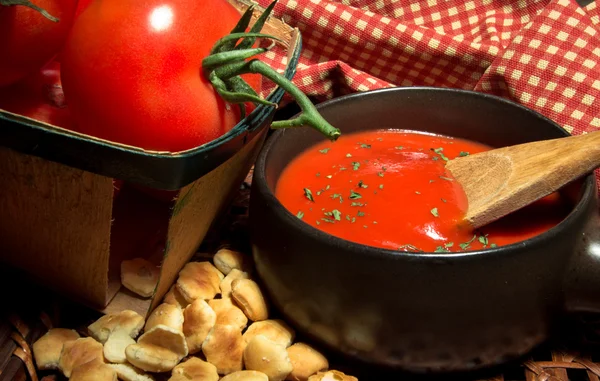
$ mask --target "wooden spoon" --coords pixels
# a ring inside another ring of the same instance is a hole
[[[468,209],[464,218],[474,229],[483,226],[525,206],[557,190],[566,184],[591,172],[600,165],[600,131],[582,135],[534,142],[500,148],[454,159],[446,162],[446,168],[461,185],[465,192],[468,200]]]

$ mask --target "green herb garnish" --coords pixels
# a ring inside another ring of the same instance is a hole
[[[355,170],[355,171],[359,169],[360,165],[360,163],[358,162],[352,162],[353,170]]]
[[[384,177],[384,176],[383,172],[379,172],[376,174],[380,177]]]
[[[351,189],[349,198],[352,199],[358,199],[362,198],[361,194],[358,193],[352,190]]]
[[[371,145],[362,143],[360,144],[361,148],[363,148],[370,149],[371,147]]]
[[[307,199],[313,202],[314,202],[314,199],[311,190],[308,188],[304,188],[304,194]]]
[[[327,218],[321,218],[321,220],[329,223],[335,223],[335,221]]]
[[[348,158],[352,157],[353,156],[349,153],[347,153],[346,156]]]
[[[438,248],[437,246],[434,252],[436,253],[445,252],[450,252],[446,247],[442,246],[438,246]]]
[[[360,217],[365,216],[365,213],[359,210],[357,213],[357,216]]]
[[[359,202],[352,202],[351,205],[353,207],[358,206],[356,207],[360,207],[364,206],[364,204]]]
[[[439,148],[434,148],[436,149],[431,148],[431,150],[442,158],[443,160],[448,161],[450,160],[443,154],[443,148],[441,147]]]
[[[483,236],[479,236],[478,241],[479,239],[479,242],[485,246],[489,245],[488,244],[488,240],[487,235],[481,235]]]
[[[439,217],[438,211],[437,207],[435,208],[434,208],[430,210],[431,214],[435,217]]]
[[[445,203],[447,202],[447,200],[443,198],[441,198],[441,201]]]
[[[336,221],[340,221],[341,219],[341,212],[339,210],[336,209],[332,210],[332,212],[333,216]]]
[[[468,156],[469,154],[469,152],[461,151],[458,156],[461,157]]]
[[[368,188],[368,185],[364,184],[362,180],[359,180],[358,185],[359,188]]]
[[[380,184],[379,187],[379,189],[383,189],[384,185],[383,187],[383,184]]]
[[[403,148],[403,146],[395,146],[397,147],[393,147],[398,150],[402,150]]]
[[[326,148],[318,151],[323,154],[327,154],[330,149],[331,148]]]
[[[302,219],[304,217],[304,213],[301,211],[299,211],[296,216],[297,218]]]
[[[327,175],[326,178],[331,179],[332,177],[332,175]]]
[[[472,239],[466,242],[459,244],[459,245],[463,251],[470,247],[470,245],[477,237],[477,235],[474,235]]]

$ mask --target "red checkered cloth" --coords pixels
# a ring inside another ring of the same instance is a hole
[[[574,135],[600,129],[600,0],[581,8],[574,0],[427,0],[412,1],[392,0],[279,0],[273,15],[300,29],[303,39],[303,50],[294,83],[307,94],[321,101],[349,93],[391,86],[434,86],[474,90],[506,97],[537,111],[553,120]],[[281,68],[286,64],[285,56],[281,51],[275,50],[267,53],[263,59],[272,66]],[[260,5],[267,6],[272,0],[258,0]]]

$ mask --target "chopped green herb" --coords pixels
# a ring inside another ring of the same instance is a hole
[[[301,211],[299,211],[296,216],[298,217],[296,218],[302,219],[304,217],[304,213]]]
[[[317,172],[316,175],[318,178],[320,176],[320,172]]]
[[[333,178],[332,177],[332,175],[327,175],[326,177],[329,179]]]
[[[352,207],[356,206],[360,207],[364,206],[364,204],[359,202],[352,202],[351,205]]]
[[[359,210],[357,213],[357,216],[360,217],[365,216],[365,213]]]
[[[470,245],[477,237],[477,235],[474,235],[472,239],[466,242],[459,244],[460,248],[463,250],[465,250],[470,247]]]
[[[443,148],[441,147],[439,148],[434,148],[436,149],[431,148],[432,151],[441,157],[444,161],[448,161],[449,160],[443,153]]]
[[[361,149],[362,148],[370,149],[371,147],[371,145],[362,143],[361,145]]]
[[[441,198],[441,201],[445,203],[447,202],[447,200],[443,198]]]
[[[420,249],[413,245],[407,244],[403,245],[402,245],[397,249],[400,251],[418,252],[422,252],[424,251]]]
[[[488,245],[488,240],[487,235],[482,235],[484,236],[479,236],[478,240],[479,240],[480,243],[484,245]]]
[[[497,246],[497,244],[493,243],[491,245],[490,243],[490,248],[496,248]]]
[[[364,228],[368,228],[368,226],[367,225],[363,225]]]
[[[438,209],[436,208],[434,208],[430,210],[431,214],[435,217],[439,217]]]
[[[304,188],[304,193],[306,198],[311,201],[314,202],[314,199],[311,190],[308,188]]]
[[[382,165],[382,170],[385,172],[387,169],[387,167],[383,166]]]
[[[352,162],[353,170],[355,170],[355,171],[359,169],[360,165],[360,163],[358,162]]]
[[[346,215],[346,220],[350,221],[351,220],[350,215]]]
[[[336,221],[340,221],[341,219],[341,212],[339,210],[336,209],[332,210],[332,212],[333,216]]]
[[[348,158],[352,157],[353,156],[349,153],[347,153],[346,156]]]
[[[344,167],[340,167],[340,171],[344,171],[348,169]]]
[[[323,190],[320,190],[316,192],[316,195],[321,195],[322,191]]]
[[[332,194],[330,197],[333,199],[340,197],[341,197],[341,195],[336,193]]]
[[[435,161],[438,161],[439,159],[439,157],[437,156],[435,156],[431,158]]]
[[[384,177],[384,176],[383,172],[379,172],[376,174],[380,177]]]
[[[446,247],[442,246],[438,246],[435,250],[434,252],[436,253],[445,252],[450,252]]]
[[[368,185],[364,184],[362,180],[359,180],[358,185],[359,188],[368,188]]]
[[[468,156],[469,154],[469,152],[461,151],[458,156],[461,157]]]
[[[320,225],[320,222],[318,221],[315,222],[317,223],[315,224]]]
[[[380,184],[379,187],[379,189],[383,189],[384,185],[382,184]]]
[[[445,177],[443,176],[439,176],[440,179],[448,181],[455,181],[451,178]]]
[[[330,185],[327,185],[325,189],[325,190],[329,190],[330,189]]]
[[[352,199],[358,199],[362,198],[361,194],[358,193],[353,191],[352,189],[350,192],[350,194],[349,198]]]
[[[453,242],[449,242],[445,244],[444,243],[444,247],[448,248],[452,247],[454,243]]]
[[[335,221],[331,219],[325,218],[321,218],[321,220],[329,223],[335,223]]]
[[[318,151],[323,154],[329,153],[327,152],[331,149],[330,148],[326,148]]]
[[[398,150],[402,150],[403,148],[403,146],[395,146],[397,147],[393,147]]]

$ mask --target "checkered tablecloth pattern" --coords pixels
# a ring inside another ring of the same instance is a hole
[[[600,129],[600,0],[581,8],[574,0],[424,0],[414,1],[392,0],[279,0],[274,12],[275,16],[300,29],[303,39],[303,52],[294,82],[307,94],[321,101],[348,93],[393,86],[431,86],[469,89],[498,95],[514,100],[547,116],[574,135]],[[276,67],[286,64],[283,52],[275,50],[262,57],[266,62]],[[272,0],[258,0],[260,5],[265,6]]]

